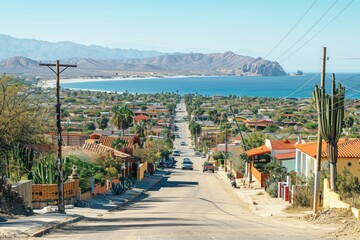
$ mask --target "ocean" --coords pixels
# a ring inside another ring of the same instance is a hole
[[[300,76],[275,76],[271,77],[227,76],[195,77],[152,78],[132,80],[113,80],[89,81],[69,83],[61,83],[62,88],[105,91],[137,93],[150,93],[177,92],[181,95],[191,93],[209,96],[218,95],[226,96],[230,95],[245,96],[273,97],[290,98],[307,98],[311,97],[315,84],[320,84],[320,73],[310,73]],[[343,73],[341,74],[336,74],[336,83],[342,83],[346,88],[346,98],[360,98],[360,74],[356,73]],[[325,86],[327,92],[331,91],[331,75],[326,75]]]

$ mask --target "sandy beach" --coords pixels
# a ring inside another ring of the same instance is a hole
[[[182,75],[178,75],[178,76],[155,77],[140,77],[120,78],[61,78],[60,81],[62,83],[71,83],[88,82],[92,82],[111,81],[133,81],[138,80],[153,79],[172,78],[188,78],[189,76]],[[50,79],[46,80],[43,80],[39,81],[38,86],[40,86],[44,88],[51,87],[55,87],[56,83],[56,79]],[[194,76],[197,77],[201,77],[199,76]]]

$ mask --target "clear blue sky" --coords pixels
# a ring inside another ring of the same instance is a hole
[[[63,0],[59,1],[41,0],[12,0],[1,2],[0,27],[0,33],[22,38],[30,38],[55,42],[60,41],[70,41],[87,45],[93,44],[112,47],[151,49],[166,51],[221,52],[229,50],[254,56],[265,57],[295,24],[315,0],[216,0],[93,0]],[[288,38],[266,59],[279,61],[286,71],[292,71],[299,69],[306,71],[320,71],[321,65],[320,59],[323,45],[327,47],[329,59],[327,67],[328,71],[360,72],[360,60],[344,60],[336,58],[360,58],[360,4],[359,0],[355,0],[346,10],[315,38],[305,46],[286,60],[282,61],[286,56],[294,51],[314,35],[344,8],[352,0],[338,0],[333,7],[313,29],[291,50],[281,58],[277,59],[308,30],[336,0],[318,0],[308,14],[291,33]]]

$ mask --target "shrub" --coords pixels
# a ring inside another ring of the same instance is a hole
[[[277,198],[278,190],[278,186],[277,182],[272,182],[272,184],[271,182],[267,188],[266,187],[266,192],[269,193],[270,196],[275,198],[276,196]]]
[[[230,172],[229,171],[226,175],[228,179],[229,177],[229,179],[233,177],[233,174]]]
[[[357,207],[360,203],[355,200],[359,199],[360,193],[360,187],[359,178],[352,175],[349,170],[344,168],[344,170],[338,175],[337,182],[337,186],[339,194],[345,201],[349,200],[350,204],[353,206]]]
[[[301,207],[311,207],[312,205],[313,196],[312,194],[314,193],[310,193],[308,187],[297,187],[297,189],[294,195],[293,204],[294,206]]]

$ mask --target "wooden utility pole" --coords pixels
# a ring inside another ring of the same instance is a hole
[[[321,127],[321,122],[320,118],[321,118],[319,107],[318,108],[318,133],[317,152],[317,156],[316,154],[317,159],[315,175],[314,190],[313,211],[315,215],[318,212],[319,208],[320,197],[319,196],[320,189],[321,161],[322,144]],[[326,60],[326,47],[323,47],[322,58],[322,68],[320,86],[323,90],[325,87],[325,80]],[[320,101],[324,101],[324,99],[320,99]]]
[[[57,130],[58,152],[58,157],[57,161],[58,171],[57,181],[58,185],[58,213],[64,214],[65,212],[64,195],[63,177],[62,156],[62,144],[61,121],[61,114],[60,91],[60,74],[64,71],[69,67],[77,67],[77,65],[65,64],[60,64],[58,59],[55,64],[44,64],[40,63],[39,65],[42,66],[46,66],[52,71],[56,74],[56,95],[57,99],[56,110],[56,122]],[[65,67],[61,70],[60,72],[60,67]],[[50,67],[55,67],[56,69],[55,71],[53,68]]]

